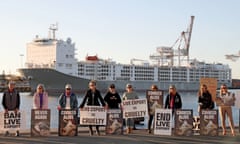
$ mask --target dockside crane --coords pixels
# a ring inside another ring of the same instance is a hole
[[[174,57],[177,57],[178,65],[179,66],[181,66],[181,62],[185,60],[189,63],[189,52],[190,44],[192,33],[194,18],[196,17],[192,16],[191,17],[190,24],[187,29],[186,31],[182,31],[179,37],[174,43],[172,46],[161,46],[156,48],[157,53],[150,55],[150,59],[151,59],[158,62],[158,65],[163,65],[167,64],[169,66],[174,66]],[[187,57],[187,60],[184,58]]]

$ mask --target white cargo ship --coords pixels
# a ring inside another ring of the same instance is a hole
[[[175,84],[178,90],[185,91],[197,91],[199,87],[199,80],[203,77],[217,78],[219,85],[224,83],[230,86],[232,81],[231,69],[228,65],[217,63],[209,63],[201,62],[195,59],[191,60],[189,57],[190,42],[194,18],[192,15],[190,24],[187,30],[182,32],[180,36],[174,44],[175,45],[169,47],[163,46],[156,48],[156,53],[150,55],[151,62],[139,59],[133,58],[129,64],[121,64],[109,59],[100,59],[97,55],[91,56],[86,56],[86,59],[79,61],[75,56],[75,45],[69,37],[66,41],[62,40],[56,39],[55,32],[58,29],[56,25],[50,25],[50,34],[48,38],[39,38],[37,35],[33,42],[27,43],[27,48],[25,68],[18,69],[21,75],[29,79],[32,89],[35,89],[38,83],[43,83],[49,91],[59,92],[64,89],[64,85],[67,83],[71,83],[76,92],[80,92],[85,91],[88,87],[88,82],[91,80],[96,80],[98,88],[104,92],[107,88],[109,84],[114,83],[119,91],[124,90],[127,83],[131,83],[136,90],[144,90],[149,89],[152,84],[156,84],[161,90],[167,90],[170,84]]]

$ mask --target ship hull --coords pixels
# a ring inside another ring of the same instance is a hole
[[[58,94],[63,92],[64,88],[67,83],[71,84],[75,93],[82,94],[88,89],[88,84],[90,80],[91,79],[86,79],[72,76],[64,74],[53,69],[47,68],[32,68],[34,69],[26,68],[27,69],[21,68],[23,69],[18,69],[18,72],[23,76],[29,79],[30,85],[33,92],[36,88],[39,83],[40,83],[44,84],[47,91],[51,94]],[[150,88],[152,84],[156,84],[161,90],[167,91],[170,84],[174,84],[180,92],[181,91],[197,91],[199,87],[199,83],[197,82],[164,82],[142,81],[97,81],[97,88],[104,93],[107,89],[109,85],[113,83],[115,84],[116,88],[119,92],[123,92],[127,83],[131,83],[136,91],[141,91],[143,92]]]

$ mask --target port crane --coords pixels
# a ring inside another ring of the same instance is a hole
[[[239,50],[238,54],[229,54],[225,55],[225,58],[229,60],[234,61],[234,62],[238,60],[240,56],[240,52]]]
[[[157,53],[150,55],[150,59],[157,62],[158,65],[162,66],[166,65],[168,66],[172,66],[176,65],[174,63],[175,60],[178,61],[178,66],[181,66],[181,61],[182,63],[185,59],[189,64],[189,53],[190,43],[192,32],[193,24],[194,20],[194,16],[191,16],[190,24],[187,29],[186,31],[182,31],[179,37],[174,43],[172,46],[161,46],[156,48]],[[177,59],[174,58],[177,57]],[[187,56],[187,60],[186,58]]]

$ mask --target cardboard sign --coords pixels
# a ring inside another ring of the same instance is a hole
[[[135,99],[133,100],[125,100],[122,102],[123,106],[123,118],[134,118],[143,117],[147,116],[147,99]]]
[[[58,132],[59,136],[77,136],[78,129],[78,125],[77,110],[69,110],[65,109],[67,110],[59,110],[59,128]]]
[[[235,98],[236,98],[235,102],[235,106],[240,109],[240,91],[239,90],[235,92]]]
[[[200,134],[202,135],[213,136],[217,136],[218,134],[218,111],[216,110],[201,110],[200,113]]]
[[[123,134],[123,122],[122,113],[121,109],[109,109],[107,112],[107,119],[106,130],[106,134],[110,134],[119,135]]]
[[[180,136],[190,136],[194,133],[192,131],[193,125],[193,110],[186,110],[188,109],[184,110],[183,109],[181,110],[176,110],[175,115],[175,127],[174,134]]]
[[[161,135],[171,135],[172,133],[172,110],[170,109],[156,109],[155,112],[154,130],[154,134]]]
[[[31,112],[31,136],[49,136],[50,134],[50,109],[32,109]]]
[[[23,111],[18,111],[16,114],[15,111],[8,111],[7,113],[3,112],[0,112],[0,127],[1,131],[8,131],[12,132],[18,130],[25,129],[26,127],[26,119],[25,112]]]
[[[210,93],[212,97],[212,100],[215,101],[216,97],[217,83],[217,79],[215,78],[200,78],[200,87],[203,83],[204,84],[207,86],[208,90]]]
[[[80,125],[106,125],[106,111],[104,107],[100,106],[87,106],[81,109],[80,110]]]
[[[155,113],[155,109],[158,108],[163,108],[163,91],[159,90],[155,91],[148,90],[146,93],[146,96],[148,104],[148,112],[150,115],[154,115]]]

